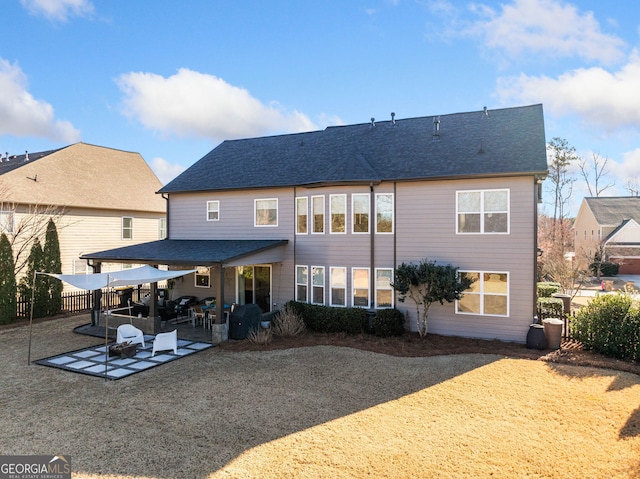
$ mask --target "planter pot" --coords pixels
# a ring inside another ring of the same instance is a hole
[[[529,330],[527,334],[527,349],[537,349],[541,350],[547,348],[547,341],[544,330],[544,326],[536,323],[537,324],[531,324]]]

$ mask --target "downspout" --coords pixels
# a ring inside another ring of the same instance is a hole
[[[373,182],[370,182],[370,217],[373,219],[369,222],[371,223],[370,240],[370,290],[375,287],[375,230],[376,226],[375,211],[375,202]],[[374,295],[370,295],[370,309],[373,309],[375,305]]]
[[[538,203],[542,201],[541,191],[542,185],[542,179],[535,175],[534,180],[534,236],[534,243],[533,254],[534,258],[533,265],[533,279],[534,277],[533,286],[533,311],[532,316],[534,319],[537,315],[537,291],[538,269],[537,260],[538,262]]]
[[[169,195],[165,195],[165,193],[160,194],[164,200],[165,198],[166,206],[165,208],[166,212],[166,239],[169,239],[169,224],[170,226],[169,217]]]
[[[394,233],[393,234],[393,264],[392,281],[394,281],[393,275],[397,264],[397,217],[396,212],[397,214],[397,182],[394,182],[393,188],[394,194],[393,209],[394,207],[393,216],[394,220],[393,229]],[[394,301],[393,302],[392,307],[395,308],[395,299],[397,295],[393,294]]]
[[[293,276],[294,280],[293,289],[293,298],[296,299],[297,281],[297,248],[296,250],[297,242],[297,188],[295,185],[293,188],[294,197],[293,220]],[[307,225],[308,223],[308,205],[307,206]],[[307,293],[307,300],[309,300],[309,293]],[[308,276],[307,281],[310,280]]]

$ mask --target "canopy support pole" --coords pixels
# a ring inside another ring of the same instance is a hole
[[[34,309],[34,305],[35,285],[37,272],[35,270],[34,273],[32,283],[32,290],[30,310],[30,322],[29,331],[28,354],[28,360],[27,365],[31,365],[31,353],[32,335],[33,313]]]

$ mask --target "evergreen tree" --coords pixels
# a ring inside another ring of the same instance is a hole
[[[33,293],[33,286],[34,272],[43,272],[43,251],[39,240],[36,238],[32,245],[27,263],[27,270],[26,274],[21,280],[19,288],[22,298],[29,300],[34,297],[33,312],[33,317],[38,318],[46,316],[48,300],[48,294],[45,275],[36,275],[35,282],[35,293]]]
[[[6,324],[14,320],[17,315],[17,303],[16,294],[17,290],[14,269],[14,260],[11,245],[7,236],[3,233],[0,238],[0,324]]]
[[[56,225],[51,218],[48,223],[43,251],[43,257],[42,266],[44,272],[61,274],[61,259],[59,242]],[[48,301],[46,310],[47,316],[52,316],[59,313],[62,308],[62,294],[63,286],[61,281],[56,278],[44,275],[44,281],[46,288]]]

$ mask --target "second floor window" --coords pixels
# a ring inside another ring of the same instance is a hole
[[[297,197],[296,200],[296,234],[308,234],[308,197]]]
[[[0,233],[7,233],[9,234],[14,232],[14,215],[13,211],[0,211]]]
[[[492,234],[495,233],[509,233],[509,189],[497,190],[457,191],[457,233],[465,234],[472,233]]]
[[[133,239],[133,218],[131,217],[122,217],[122,229],[121,227],[122,235],[122,239]]]
[[[346,233],[346,195],[342,194],[337,195],[330,195],[330,233]]]
[[[255,215],[254,226],[278,226],[278,199],[255,199]]]
[[[312,233],[324,233],[324,217],[325,211],[324,200],[324,196],[312,196]]]
[[[159,239],[165,239],[167,236],[167,225],[166,218],[160,218],[159,221]]]
[[[394,215],[394,207],[393,203],[394,195],[391,193],[381,193],[376,195],[376,202],[375,206],[376,210],[376,233],[393,233]]]
[[[217,200],[213,201],[207,201],[207,221],[217,221],[219,220],[220,210],[220,202]]]
[[[369,233],[369,215],[370,205],[369,194],[352,194],[352,229],[353,233]]]

